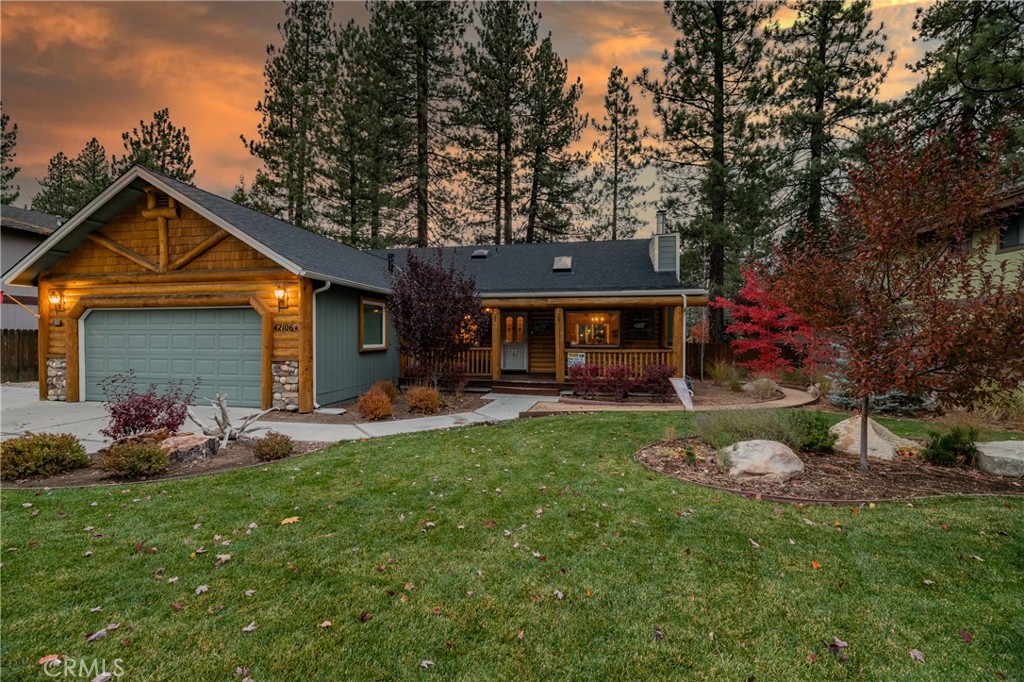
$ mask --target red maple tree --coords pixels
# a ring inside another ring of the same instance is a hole
[[[896,389],[909,394],[929,391],[952,402],[967,402],[993,386],[1011,388],[1024,377],[1024,272],[1007,264],[986,261],[991,244],[969,246],[965,239],[995,226],[998,215],[992,211],[1005,175],[1000,161],[1001,141],[997,136],[981,144],[972,137],[933,137],[916,147],[907,135],[869,145],[865,164],[850,171],[850,190],[840,203],[838,222],[822,232],[808,229],[781,250],[779,286],[786,302],[834,340],[848,361],[845,370],[855,397],[861,399],[861,470],[868,471],[866,433],[871,397]]]
[[[793,369],[792,362],[784,355],[787,349],[794,354],[803,355],[814,338],[814,330],[804,318],[783,302],[780,296],[770,288],[754,268],[748,267],[741,270],[744,284],[734,302],[718,296],[710,305],[714,307],[728,309],[731,321],[726,331],[736,337],[730,343],[736,356],[749,358],[735,362],[737,366],[748,368],[754,373],[777,377],[779,372]]]

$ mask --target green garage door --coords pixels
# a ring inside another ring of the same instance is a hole
[[[84,322],[85,400],[104,400],[100,384],[105,377],[135,369],[139,391],[152,382],[162,387],[170,380],[202,378],[197,395],[211,398],[216,394],[227,394],[229,406],[259,407],[261,400],[261,322],[259,314],[251,308],[204,308],[162,309],[94,310],[87,315]]]

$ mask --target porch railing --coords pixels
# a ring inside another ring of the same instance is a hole
[[[465,367],[466,375],[471,378],[480,377],[491,378],[491,347],[466,349],[458,354],[455,361]],[[407,371],[409,364],[409,357],[402,353],[400,357],[400,376],[404,378],[408,376]]]
[[[567,348],[567,353],[580,352],[585,354],[585,360],[587,364],[597,365],[603,368],[614,365],[626,365],[630,367],[636,372],[641,372],[646,365],[671,365],[673,360],[673,353],[671,349],[612,349],[602,350],[582,349],[576,350]]]

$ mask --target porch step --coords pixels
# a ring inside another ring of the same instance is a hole
[[[514,395],[530,395],[553,396],[557,397],[560,393],[560,389],[558,385],[554,383],[530,383],[519,381],[514,382],[496,382],[492,384],[491,391],[495,393]]]

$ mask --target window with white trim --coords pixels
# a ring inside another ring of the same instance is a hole
[[[360,351],[378,351],[387,349],[387,316],[386,303],[383,301],[361,298],[360,303],[359,332],[359,343]]]

